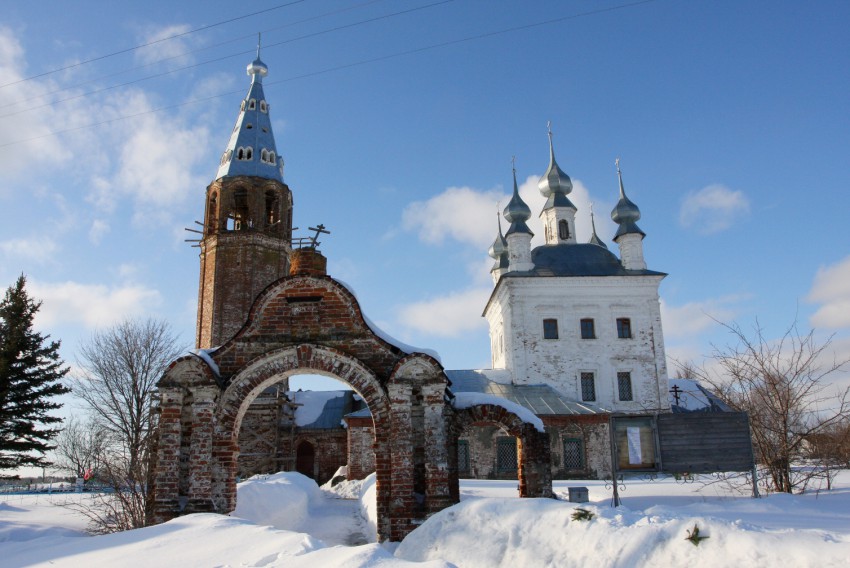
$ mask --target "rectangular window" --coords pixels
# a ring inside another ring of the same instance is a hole
[[[581,384],[581,397],[582,401],[596,401],[595,384],[595,377],[593,372],[581,372],[580,376]]]
[[[501,473],[508,472],[515,472],[517,469],[517,449],[516,438],[510,437],[500,437],[497,441],[497,471]]]
[[[584,457],[582,440],[578,438],[564,438],[564,470],[580,470],[584,468]]]
[[[458,468],[459,472],[469,472],[470,466],[470,462],[469,445],[467,440],[458,440]]]
[[[632,385],[630,372],[618,372],[617,377],[619,400],[622,401],[632,401],[633,399]]]
[[[617,328],[618,338],[631,338],[632,336],[630,320],[629,318],[619,318],[616,320]]]
[[[596,338],[595,331],[595,326],[594,319],[588,318],[582,319],[580,321],[581,339],[592,339]]]
[[[557,319],[543,319],[543,335],[544,339],[558,339],[558,330]]]

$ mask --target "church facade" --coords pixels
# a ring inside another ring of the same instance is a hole
[[[349,479],[376,473],[380,539],[399,540],[429,515],[458,501],[460,477],[515,478],[522,497],[552,496],[551,478],[604,478],[611,473],[611,415],[670,412],[658,289],[664,274],[647,269],[643,255],[639,208],[627,198],[618,165],[620,199],[612,212],[620,257],[607,249],[594,230],[589,242],[578,242],[574,229],[577,209],[569,199],[573,183],[556,161],[550,132],[550,166],[538,185],[547,201],[541,213],[546,243],[531,249],[530,210],[520,197],[514,170],[512,198],[502,214],[509,227],[503,235],[501,223],[490,251],[494,289],[482,312],[490,327],[492,369],[446,370],[433,355],[395,343],[369,323],[352,291],[329,275],[316,239],[292,239],[293,193],[284,181],[283,160],[276,145],[261,79],[269,72],[259,55],[246,69],[252,81],[214,179],[206,189],[200,264],[196,349],[173,363],[159,383],[160,415],[152,520],[160,522],[180,514],[203,511],[229,512],[235,505],[237,480],[253,474],[295,469],[323,483],[345,465]],[[336,378],[354,390],[320,395],[289,391],[288,378],[298,374],[318,374]],[[656,458],[651,431],[643,442],[646,466]]]

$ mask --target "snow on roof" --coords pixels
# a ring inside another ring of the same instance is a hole
[[[543,384],[539,385],[517,385],[510,382],[510,371],[503,370],[483,369],[485,370],[446,370],[445,372],[451,383],[450,389],[454,394],[466,392],[487,394],[511,401],[531,410],[536,415],[572,415],[605,413],[609,411],[598,406],[585,402],[574,401],[564,396],[551,386]]]
[[[704,412],[713,411],[731,411],[731,408],[727,405],[715,395],[700,385],[696,380],[681,378],[669,379],[669,389],[668,394],[672,410],[675,412],[691,412],[700,411]],[[676,399],[676,392],[673,391],[678,389],[678,402]]]
[[[498,396],[480,393],[455,393],[455,397],[452,403],[453,407],[459,410],[487,404],[501,407],[511,412],[525,422],[533,425],[541,433],[545,432],[543,421],[530,410],[523,406]]]
[[[338,427],[340,419],[344,413],[346,397],[352,391],[296,391],[287,393],[291,400],[298,405],[295,409],[295,424],[300,427],[323,428],[329,428]]]
[[[431,349],[422,348],[411,346],[402,342],[388,334],[381,329],[373,322],[369,318],[361,309],[361,313],[367,325],[373,333],[388,343],[396,347],[405,353],[422,353],[430,356],[442,364],[441,358],[437,352]],[[358,304],[360,303],[356,293],[350,285],[338,279],[333,279],[348,290],[354,297]]]
[[[217,350],[217,347],[212,349],[193,349],[189,350],[189,353],[198,357],[204,361],[210,368],[213,372],[216,377],[220,377],[220,371],[218,366],[214,360],[212,359],[211,354]]]

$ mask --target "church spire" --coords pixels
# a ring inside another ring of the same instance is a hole
[[[595,219],[593,211],[593,205],[591,202],[590,207],[590,211],[592,227],[592,235],[589,241],[590,244],[594,244],[602,247],[607,249],[607,245],[598,237],[597,232],[595,226]]]
[[[642,241],[645,236],[644,232],[635,224],[641,217],[638,207],[626,197],[618,157],[615,162],[618,174],[620,198],[617,204],[611,212],[611,217],[619,226],[614,238],[620,250],[620,257],[622,265],[628,270],[643,270],[647,268],[643,254]]]
[[[646,234],[637,226],[636,222],[642,217],[639,208],[626,197],[618,157],[615,161],[619,183],[619,201],[611,213],[612,220],[620,226],[615,235],[614,240],[616,241],[622,236],[626,234],[639,234],[643,237]]]
[[[494,282],[498,281],[502,274],[507,271],[509,265],[508,244],[502,232],[501,220],[498,208],[496,212],[498,231],[497,236],[488,251],[489,256],[495,260],[495,262],[491,270],[493,276]]]
[[[525,222],[531,217],[530,207],[522,200],[519,194],[516,176],[515,161],[512,157],[513,189],[512,198],[504,210],[503,215],[511,224],[505,236],[508,247],[508,272],[533,270],[534,265],[531,259],[531,241],[533,234]]]
[[[537,184],[541,193],[547,200],[540,215],[544,228],[544,237],[547,245],[575,243],[575,214],[577,209],[567,196],[572,191],[573,187],[570,177],[560,168],[556,162],[552,138],[551,121],[547,125],[549,141],[550,159],[548,168]]]
[[[247,67],[247,74],[252,77],[249,90],[242,102],[237,120],[226,149],[222,155],[216,179],[228,176],[250,176],[283,181],[283,160],[277,152],[269,114],[270,107],[266,101],[262,85],[262,78],[268,74],[268,67],[260,58],[260,43],[258,39],[257,56]]]

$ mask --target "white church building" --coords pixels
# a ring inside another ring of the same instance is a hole
[[[610,215],[619,227],[613,239],[619,249],[619,258],[599,239],[591,216],[592,234],[588,242],[578,242],[575,227],[577,209],[569,198],[573,186],[569,176],[557,165],[550,131],[550,165],[537,186],[547,200],[539,216],[543,224],[545,244],[531,249],[533,234],[526,223],[533,213],[519,195],[514,169],[513,196],[502,213],[509,226],[503,235],[501,224],[489,252],[495,263],[491,271],[495,286],[483,312],[489,324],[492,369],[469,371],[446,371],[453,392],[479,392],[506,398],[529,408],[543,420],[550,437],[554,477],[602,477],[610,472],[610,436],[608,425],[610,414],[646,414],[671,412],[659,297],[659,284],[666,274],[647,269],[642,241],[646,234],[637,226],[641,211],[626,196],[618,160],[619,200]],[[515,442],[495,427],[481,424],[460,436],[459,470],[470,477],[510,477],[515,466]],[[652,466],[655,450],[650,429],[646,429],[645,462],[634,466]]]

